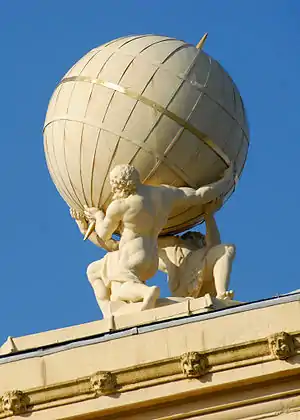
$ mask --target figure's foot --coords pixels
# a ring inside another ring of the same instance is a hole
[[[232,300],[234,296],[234,292],[231,290],[227,291],[225,291],[225,292],[216,296],[218,298],[216,299],[225,300]]]
[[[142,305],[141,310],[151,309],[155,307],[156,300],[157,300],[160,294],[160,290],[159,287],[155,286],[151,286],[153,287],[149,287],[147,294],[145,294]]]

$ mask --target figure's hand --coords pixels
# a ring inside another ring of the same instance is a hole
[[[207,203],[203,206],[204,214],[207,215],[213,214],[220,209],[223,203],[222,197],[212,201],[208,203]]]
[[[90,221],[96,221],[97,218],[100,217],[103,219],[104,217],[104,212],[101,210],[95,207],[88,208],[86,205],[85,208],[84,214],[86,218]]]
[[[84,214],[84,212],[76,210],[72,208],[70,210],[70,214],[71,216],[75,221],[78,226],[79,230],[84,236],[86,232],[88,227],[88,224]]]
[[[70,213],[71,217],[77,221],[81,221],[86,219],[85,218],[84,212],[76,210],[77,209],[70,208]]]

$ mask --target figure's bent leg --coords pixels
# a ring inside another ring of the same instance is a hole
[[[150,287],[145,284],[138,282],[128,281],[123,283],[119,283],[117,290],[115,290],[114,283],[116,282],[112,282],[112,293],[114,297],[114,300],[122,300],[126,302],[138,302],[143,301],[142,310],[154,308],[155,307],[155,303],[160,293],[160,289],[156,286]]]
[[[206,258],[207,264],[212,270],[216,292],[217,298],[222,299],[233,299],[233,292],[228,290],[230,274],[231,274],[232,265],[235,255],[235,246],[230,244],[220,244],[210,249],[208,253]]]
[[[101,307],[100,303],[109,300],[110,296],[110,294],[108,289],[105,285],[101,277],[101,260],[92,263],[88,266],[87,271],[87,276],[89,281],[92,286],[98,303],[101,309]]]

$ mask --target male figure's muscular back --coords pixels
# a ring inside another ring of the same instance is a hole
[[[141,185],[135,194],[123,199],[115,200],[109,207],[107,213],[113,218],[119,219],[122,226],[122,234],[120,242],[120,262],[122,266],[130,271],[134,272],[141,281],[145,281],[154,275],[158,268],[158,256],[157,239],[160,232],[166,224],[172,205],[171,199],[166,199],[166,188],[162,187],[154,187]]]

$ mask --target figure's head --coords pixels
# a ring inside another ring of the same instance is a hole
[[[192,246],[198,249],[202,248],[206,246],[205,235],[204,235],[200,232],[192,231],[188,231],[181,236],[181,238]]]
[[[126,164],[122,164],[124,165],[119,165],[115,167],[110,173],[110,181],[111,187],[113,194],[113,199],[121,198],[125,198],[133,194],[135,194],[137,187],[140,183],[140,177],[138,172],[133,166]]]

